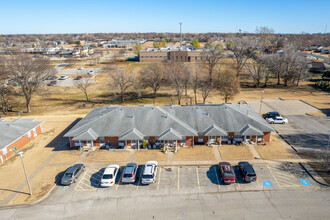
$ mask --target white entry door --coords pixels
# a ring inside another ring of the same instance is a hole
[[[92,146],[92,141],[87,141],[87,146]]]

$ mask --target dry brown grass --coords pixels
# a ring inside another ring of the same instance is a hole
[[[259,145],[255,146],[255,148],[263,160],[264,159],[294,159],[296,158],[276,137],[272,136],[271,139],[272,140],[265,145]]]
[[[100,150],[96,150],[88,153],[84,161],[89,162],[125,162],[127,159],[128,153],[130,152],[126,151],[118,151]]]
[[[48,163],[75,163],[78,159],[82,153],[82,151],[76,150],[64,150],[66,151],[61,151],[57,153],[57,155]]]
[[[195,147],[191,147],[179,148],[178,152],[175,154],[173,160],[176,161],[202,161],[207,160],[214,161],[215,159],[214,153],[213,152],[213,148],[210,146],[193,146]]]
[[[140,151],[135,151],[133,159],[134,162],[138,162],[153,161],[166,161],[167,159],[167,155],[160,150],[144,150]]]
[[[223,160],[253,160],[254,158],[254,157],[248,146],[244,145],[245,146],[227,145],[222,145],[217,147],[221,156]]]
[[[44,167],[37,176],[34,177],[31,181],[31,187],[33,195],[31,196],[28,194],[23,194],[21,193],[16,195],[9,203],[9,205],[28,203],[36,201],[41,198],[47,193],[51,190],[54,185],[56,180],[56,176],[67,169],[67,167],[61,166],[51,166],[49,167]],[[27,186],[21,191],[29,194],[29,190]]]

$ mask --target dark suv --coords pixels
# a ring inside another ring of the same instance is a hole
[[[250,182],[255,181],[257,180],[257,176],[254,170],[252,165],[247,162],[239,162],[238,165],[240,171],[243,177],[243,180],[246,182]]]
[[[262,115],[262,116],[264,119],[278,117],[281,115],[277,112],[269,112],[267,113]]]

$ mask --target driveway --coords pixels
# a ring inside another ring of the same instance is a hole
[[[289,120],[289,123],[284,125],[272,125],[282,136],[286,140],[300,152],[310,152],[314,153],[324,149],[327,145],[329,135],[328,130],[330,130],[330,121],[329,117],[313,116],[309,116],[305,113],[319,112],[318,109],[306,103],[299,100],[292,100],[270,99],[263,99],[262,108],[262,113],[273,111],[277,111]],[[259,113],[260,105],[260,101],[254,101],[246,101]]]

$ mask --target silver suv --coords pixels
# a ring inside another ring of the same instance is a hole
[[[127,164],[124,170],[122,178],[122,182],[125,183],[134,183],[136,179],[136,176],[138,168],[138,164],[136,163],[131,163]]]
[[[145,165],[143,170],[142,181],[141,179],[142,184],[147,184],[154,183],[156,178],[157,173],[157,169],[158,163],[155,161],[148,161]]]

